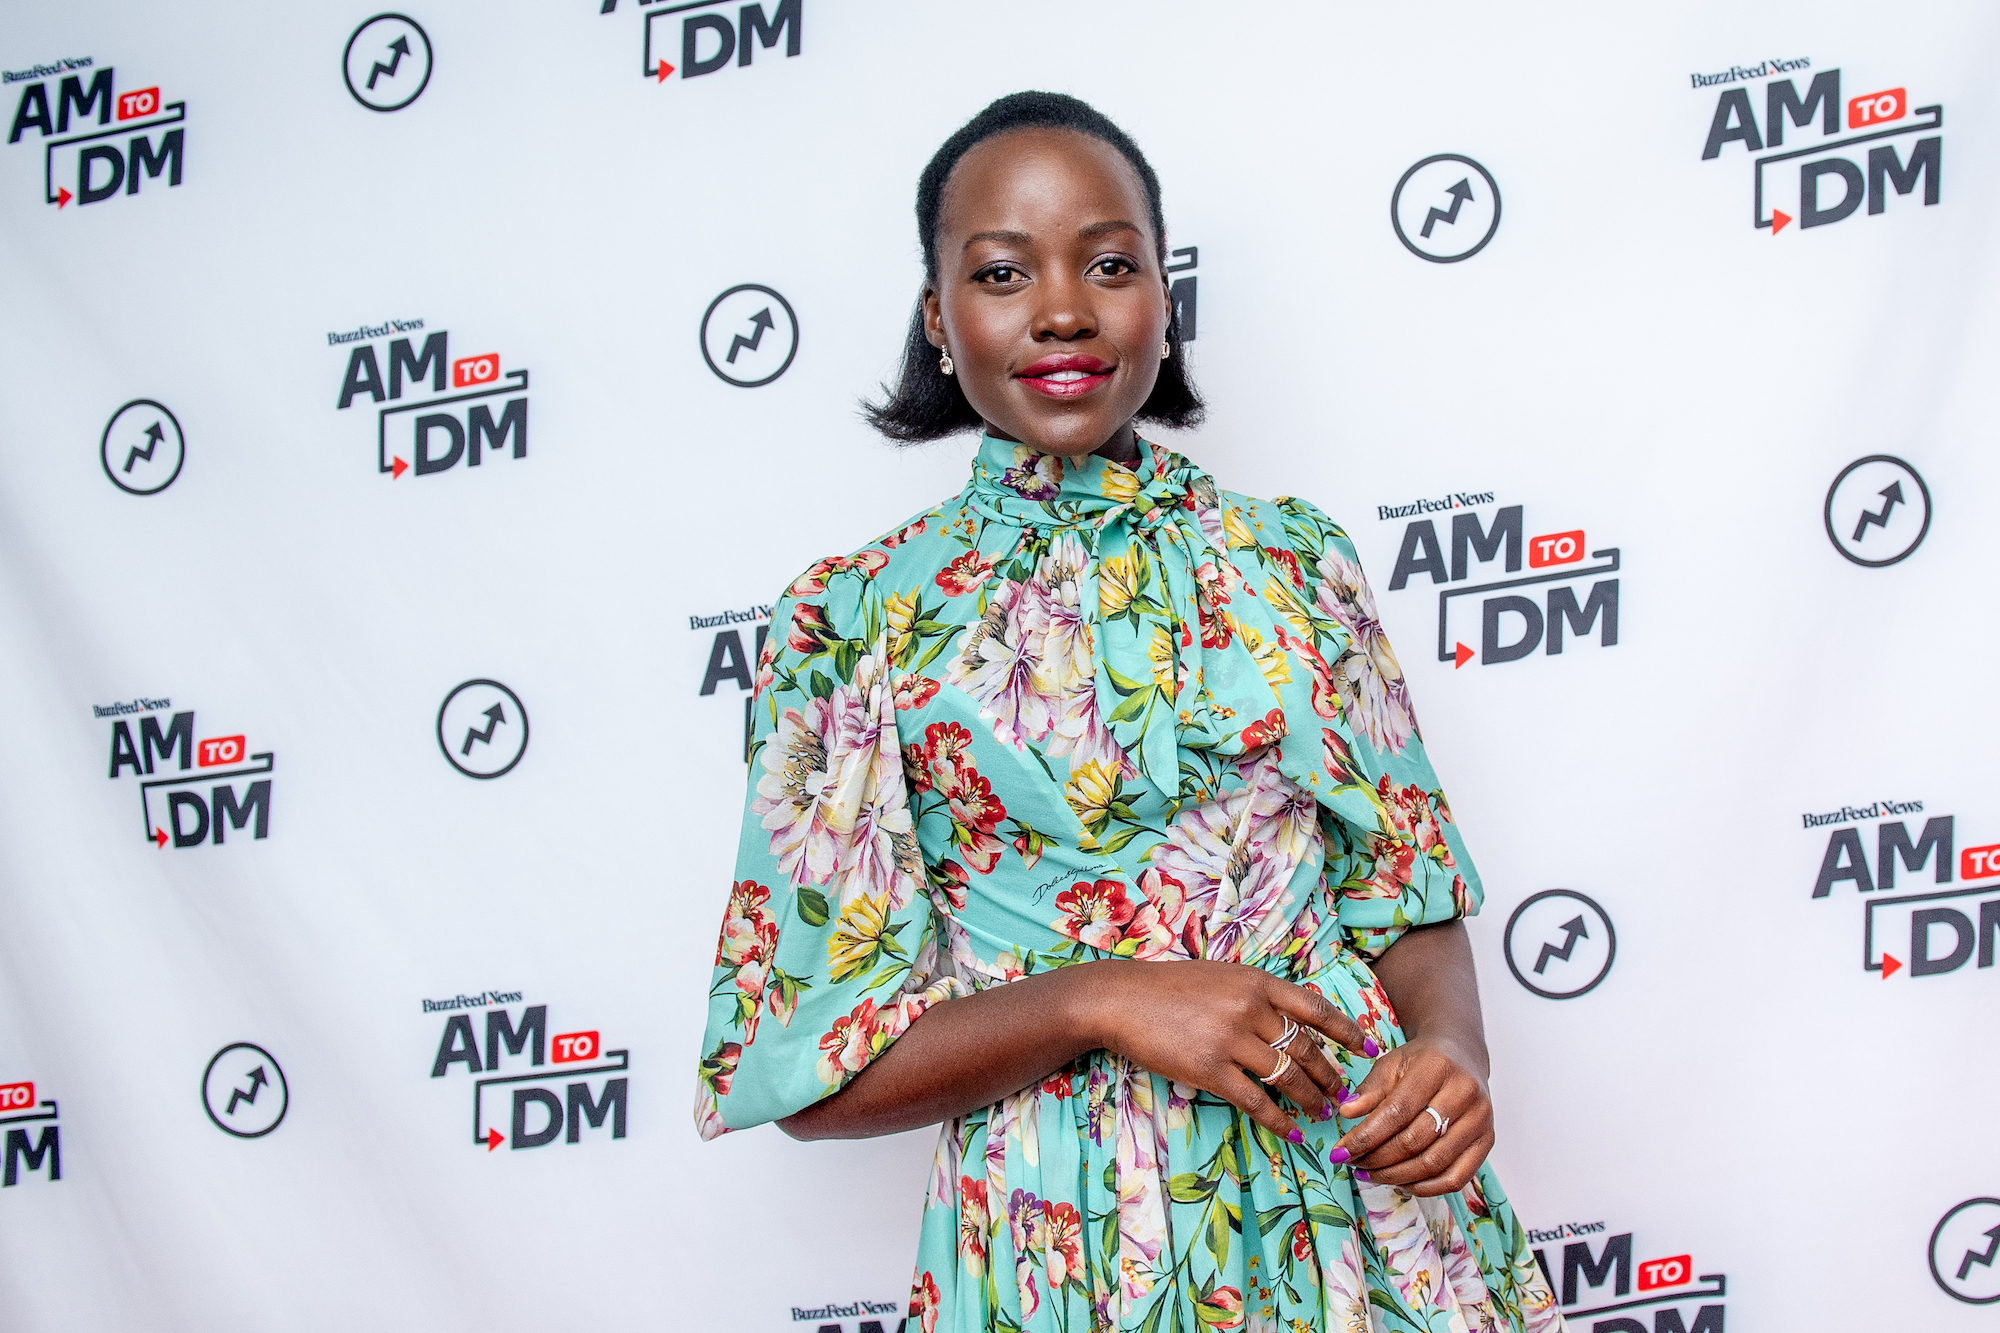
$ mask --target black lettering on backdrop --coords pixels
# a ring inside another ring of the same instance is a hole
[[[193,726],[194,713],[189,711],[174,714],[168,729],[162,733],[156,716],[148,715],[141,718],[140,737],[143,748],[146,774],[153,774],[155,756],[164,761],[179,752],[179,767],[183,772],[191,767],[194,749]],[[125,725],[122,721],[114,725],[121,728]]]
[[[1815,108],[1821,110],[1822,134],[1833,135],[1840,131],[1840,70],[1834,69],[1817,74],[1811,81],[1805,99],[1801,102],[1793,80],[1773,80],[1766,88],[1767,111],[1766,122],[1768,147],[1782,146],[1784,140],[1785,119],[1788,114],[1793,124],[1802,127],[1813,122]]]
[[[1816,899],[1828,896],[1834,884],[1842,880],[1852,881],[1859,892],[1866,893],[1874,891],[1873,880],[1857,830],[1849,827],[1834,830],[1829,839],[1812,895]]]
[[[1452,581],[1462,580],[1468,575],[1468,546],[1482,563],[1491,561],[1505,541],[1505,571],[1516,572],[1522,567],[1523,521],[1523,506],[1513,505],[1496,510],[1491,530],[1483,530],[1476,512],[1454,514],[1452,529]]]
[[[26,1129],[10,1129],[6,1134],[4,1172],[0,1172],[0,1185],[15,1186],[19,1179],[19,1168],[24,1164],[30,1174],[43,1168],[43,1161],[47,1160],[48,1180],[60,1181],[60,1157],[58,1125],[42,1126],[36,1141],[31,1148]]]
[[[66,76],[60,85],[58,131],[68,131],[72,109],[81,117],[87,119],[94,105],[97,109],[97,123],[102,125],[110,123],[113,98],[113,68],[107,67],[94,75],[87,91],[78,76]]]
[[[465,451],[466,444],[464,428],[455,416],[447,413],[421,415],[415,422],[414,429],[413,464],[416,474],[420,476],[447,470],[457,464]],[[444,430],[449,441],[449,449],[442,454],[433,456],[428,451],[432,430]]]
[[[517,1055],[530,1046],[530,1064],[539,1066],[545,1063],[547,1027],[547,1005],[536,1005],[525,1008],[520,1026],[516,1029],[505,1009],[488,1010],[486,1017],[486,1062],[489,1070],[499,1067],[499,1046],[504,1042],[509,1053]]]
[[[1839,222],[1853,214],[1863,201],[1865,188],[1860,168],[1844,158],[1829,158],[1801,165],[1799,227],[1810,228]],[[1829,175],[1838,176],[1843,184],[1843,193],[1838,203],[1822,207],[1820,196],[1820,182]]]
[[[1540,606],[1526,597],[1507,595],[1485,599],[1482,604],[1482,664],[1511,662],[1527,656],[1542,644],[1544,620]],[[1523,617],[1523,632],[1517,641],[1508,644],[1502,641],[1502,615],[1511,613]]]
[[[1932,136],[1920,140],[1914,145],[1907,165],[1903,164],[1894,145],[1885,145],[1871,149],[1868,160],[1868,213],[1881,214],[1886,210],[1886,183],[1893,186],[1899,195],[1911,193],[1921,175],[1925,184],[1923,203],[1931,206],[1939,203],[1941,168],[1941,136]]]
[[[1615,646],[1618,641],[1618,579],[1596,582],[1583,605],[1579,606],[1574,589],[1566,586],[1551,589],[1548,595],[1547,640],[1546,652],[1551,655],[1563,653],[1563,635],[1566,622],[1571,633],[1586,637],[1601,615],[1600,646]]]
[[[1911,954],[1910,971],[1912,976],[1938,975],[1956,970],[1972,956],[1976,931],[1972,922],[1963,912],[1947,907],[1915,909],[1911,919]],[[1948,955],[1936,955],[1931,952],[1932,927],[1949,926],[1954,933],[1954,942]]]
[[[699,694],[703,697],[711,696],[722,680],[735,680],[743,690],[752,690],[754,683],[749,664],[745,656],[740,635],[734,630],[724,630],[716,634]]]
[[[1951,881],[1955,816],[1945,816],[1928,819],[1915,845],[1911,843],[1906,825],[1901,821],[1886,821],[1878,826],[1877,887],[1884,891],[1895,886],[1896,860],[1900,856],[1905,869],[1917,872],[1935,852],[1935,879],[1939,884]]]
[[[1601,1255],[1593,1257],[1587,1242],[1574,1242],[1566,1245],[1563,1252],[1562,1305],[1576,1303],[1579,1274],[1591,1286],[1601,1286],[1615,1272],[1614,1296],[1625,1296],[1631,1291],[1632,1247],[1632,1233],[1623,1233],[1609,1238]]]
[[[1429,573],[1434,584],[1446,582],[1448,577],[1442,549],[1432,520],[1424,519],[1408,524],[1389,585],[1391,591],[1401,590],[1413,574]]]
[[[507,401],[497,425],[486,403],[475,404],[469,412],[467,427],[468,453],[467,466],[480,466],[482,444],[497,453],[501,453],[512,435],[512,457],[525,458],[528,446],[528,401],[524,397]]]
[[[472,1074],[483,1072],[476,1041],[469,1015],[455,1014],[448,1019],[430,1077],[436,1078],[443,1077],[452,1063],[464,1063]]]
[[[392,340],[389,346],[390,368],[389,398],[400,399],[403,391],[403,372],[407,370],[413,383],[423,381],[428,367],[431,376],[433,392],[443,392],[446,381],[447,343],[446,333],[442,331],[427,336],[420,351],[412,355],[410,339],[399,338]]]

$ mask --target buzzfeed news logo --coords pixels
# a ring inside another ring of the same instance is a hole
[[[182,184],[185,143],[185,101],[165,102],[159,85],[117,93],[114,67],[94,68],[93,58],[84,57],[3,73],[6,84],[24,83],[10,126],[8,145],[18,144],[32,129],[44,151],[44,200],[62,210],[73,200],[84,206],[139,194],[145,181],[163,182],[168,189]]]
[[[427,332],[423,320],[392,320],[342,333],[328,333],[329,346],[352,343],[335,408],[345,412],[364,396],[378,407],[377,454],[378,472],[399,480],[407,470],[421,477],[447,472],[459,466],[480,467],[485,457],[524,459],[528,451],[528,370],[503,368],[498,352],[452,357],[447,331]]]
[[[1834,898],[1836,890],[1852,887],[1861,902],[1863,971],[1879,973],[1884,981],[1905,970],[1911,978],[1937,977],[1957,972],[1976,959],[1975,970],[1994,967],[2000,935],[2000,842],[1958,848],[1954,814],[1929,815],[1922,800],[1876,800],[1864,805],[1801,815],[1806,830],[1829,829],[1810,897],[1815,900]]]
[[[774,50],[783,38],[785,57],[798,57],[802,51],[803,0],[778,0],[769,14],[762,3],[737,4],[735,0],[694,0],[660,5],[658,0],[637,0],[643,23],[641,76],[663,85],[678,72],[683,80],[720,72],[732,64],[742,68],[753,65],[758,49]],[[599,14],[608,16],[618,9],[618,0],[601,0]],[[678,67],[669,58],[677,55]]]
[[[445,1021],[429,1077],[444,1080],[462,1072],[470,1077],[472,1096],[472,1142],[492,1153],[504,1143],[512,1150],[534,1149],[557,1142],[579,1145],[585,1132],[608,1128],[612,1141],[627,1137],[629,1051],[603,1049],[598,1030],[577,1030],[550,1035],[547,1004],[511,1008],[522,999],[520,992],[487,992],[477,997],[456,996],[447,1001],[424,1000],[424,1013],[485,1005],[478,1013],[454,1012]]]
[[[1600,1222],[1569,1223],[1550,1229],[1529,1229],[1527,1235],[1535,1258],[1572,1328],[1590,1328],[1595,1333],[1725,1333],[1726,1275],[1714,1273],[1696,1275],[1691,1253],[1634,1262],[1634,1233],[1607,1234],[1607,1223]],[[1601,1245],[1591,1238],[1603,1235]]]
[[[1618,547],[1592,549],[1584,529],[1574,528],[1527,536],[1523,505],[1500,506],[1487,522],[1477,511],[1493,498],[1490,492],[1417,502],[1423,508],[1452,509],[1447,537],[1439,532],[1440,518],[1416,518],[1405,526],[1388,591],[1401,591],[1419,574],[1441,587],[1438,604],[1437,658],[1460,669],[1476,658],[1481,666],[1564,653],[1569,640],[1587,644],[1594,629],[1598,647],[1616,646],[1619,632],[1619,580],[1620,556]],[[1413,506],[1379,507],[1384,518],[1411,513]],[[1477,650],[1464,641],[1466,636],[1477,640]]]
[[[1779,236],[1795,220],[1799,232],[1848,220],[1863,210],[1871,217],[1887,213],[1893,198],[1918,194],[1924,207],[1941,202],[1942,104],[1915,105],[1906,86],[1883,87],[1843,98],[1841,69],[1809,73],[1810,60],[1768,61],[1736,75],[1788,70],[1787,78],[1772,77],[1756,87],[1725,87],[1717,96],[1700,156],[1704,162],[1742,154],[1750,159],[1753,226]],[[1810,79],[1802,94],[1797,86],[1800,79]]]
[[[253,751],[245,733],[198,737],[194,710],[174,711],[171,698],[141,698],[92,708],[95,717],[110,719],[108,776],[112,781],[137,778],[146,840],[161,848],[189,849],[207,844],[223,845],[231,832],[260,841],[269,835],[275,758],[272,750]]]
[[[0,1083],[0,1130],[4,1130],[4,1167],[0,1169],[0,1188],[16,1186],[42,1172],[49,1183],[61,1180],[58,1104],[54,1099],[37,1100],[36,1085],[31,1081]]]

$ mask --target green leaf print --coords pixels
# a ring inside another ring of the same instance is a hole
[[[1309,1206],[1306,1211],[1309,1218],[1320,1225],[1344,1229],[1354,1225],[1355,1219],[1335,1204],[1320,1203]]]
[[[1207,1248],[1214,1257],[1218,1271],[1227,1264],[1231,1230],[1226,1212],[1218,1200],[1211,1205],[1204,1239]]]
[[[818,927],[826,924],[830,915],[829,903],[823,894],[808,885],[797,888],[796,905],[799,917],[808,925]]]

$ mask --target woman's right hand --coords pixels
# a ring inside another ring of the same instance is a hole
[[[1338,1069],[1306,1032],[1286,1046],[1293,1061],[1284,1076],[1270,1085],[1259,1081],[1281,1062],[1271,1044],[1284,1034],[1286,1017],[1365,1057],[1364,1038],[1356,1023],[1320,993],[1284,981],[1252,966],[1216,961],[1105,961],[1081,965],[1077,972],[1087,974],[1082,1017],[1098,1045],[1161,1077],[1219,1095],[1274,1133],[1296,1144],[1303,1141],[1302,1131],[1271,1094],[1279,1093],[1314,1120],[1331,1119],[1337,1101],[1350,1095]]]

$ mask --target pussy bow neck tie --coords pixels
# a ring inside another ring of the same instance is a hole
[[[1096,455],[1072,460],[987,436],[974,462],[971,507],[990,521],[980,543],[982,557],[999,562],[1025,549],[1039,555],[1042,569],[1078,560],[1079,610],[1092,629],[1100,718],[1138,772],[1170,798],[1182,787],[1178,749],[1205,751],[1228,760],[1287,737],[1286,720],[1313,716],[1308,669],[1284,651],[1274,609],[1229,559],[1232,548],[1255,570],[1257,539],[1239,512],[1225,510],[1213,478],[1185,457],[1142,440],[1130,467]],[[1280,770],[1306,786],[1321,787],[1317,728],[1281,746]]]

